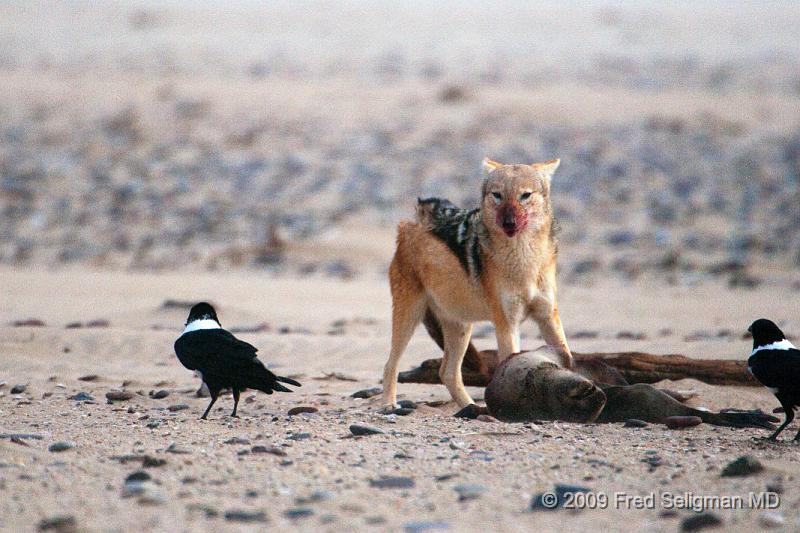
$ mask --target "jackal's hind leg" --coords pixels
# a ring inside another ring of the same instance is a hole
[[[462,362],[471,337],[472,325],[448,320],[440,320],[444,339],[444,356],[439,372],[440,378],[460,408],[465,407],[470,404],[474,403],[464,387],[461,370]]]

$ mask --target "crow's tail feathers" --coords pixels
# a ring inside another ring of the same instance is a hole
[[[277,376],[263,366],[260,361],[256,361],[253,371],[247,384],[248,388],[260,390],[271,395],[274,391],[287,392],[292,392],[292,390],[282,385],[281,382],[300,387],[300,383],[290,378]]]

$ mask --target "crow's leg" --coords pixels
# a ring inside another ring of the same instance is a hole
[[[238,417],[237,413],[237,409],[240,397],[240,390],[234,387],[232,390],[234,399],[234,406],[233,411],[231,415],[231,417]]]
[[[208,418],[207,417],[212,407],[217,400],[218,396],[218,391],[216,390],[212,390],[208,389],[210,390],[211,400],[205,412],[200,418],[204,420]]]
[[[786,419],[784,423],[780,426],[777,429],[768,439],[775,441],[779,433],[790,423],[791,423],[795,415],[793,407],[779,400],[783,408],[786,415]],[[797,435],[800,436],[800,433]]]

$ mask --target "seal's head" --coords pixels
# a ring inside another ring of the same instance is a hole
[[[486,177],[482,192],[482,211],[485,225],[492,234],[512,239],[529,229],[536,231],[552,222],[552,209],[550,201],[550,179],[560,163],[558,159],[547,161],[543,163],[505,165],[486,158],[483,162],[483,167]]]
[[[554,350],[549,347],[543,347],[533,352],[523,352],[512,356],[499,365],[486,389],[485,398],[491,414],[501,420],[508,421],[557,420],[572,422],[593,422],[606,404],[606,395],[589,380],[569,370],[560,368],[551,358],[557,358]]]

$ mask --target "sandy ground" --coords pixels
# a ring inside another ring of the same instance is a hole
[[[675,530],[692,511],[663,514],[669,495],[743,496],[783,486],[779,515],[789,530],[798,526],[795,485],[800,475],[796,444],[763,442],[764,432],[701,426],[681,432],[654,425],[641,429],[548,422],[528,425],[463,421],[451,418],[455,405],[421,406],[408,417],[378,415],[378,399],[351,399],[356,390],[377,386],[388,345],[390,300],[384,280],[283,279],[251,274],[127,274],[74,271],[40,272],[2,269],[3,299],[0,305],[0,412],[2,433],[32,433],[41,439],[0,440],[0,514],[4,531],[30,530],[44,518],[72,514],[83,531],[264,529],[264,522],[251,524],[225,519],[227,511],[264,512],[270,529],[423,531],[448,528],[455,531],[557,529]],[[709,284],[695,289],[612,284],[589,287],[563,287],[560,307],[568,331],[596,331],[597,338],[573,340],[574,351],[633,349],[698,357],[744,358],[751,347],[739,334],[754,315],[799,316],[796,304],[781,304],[781,288],[737,292]],[[233,400],[223,397],[207,421],[197,420],[207,401],[192,394],[198,381],[180,365],[171,349],[186,312],[161,306],[165,300],[208,300],[217,303],[223,325],[235,329],[268,324],[268,331],[241,334],[277,372],[298,378],[304,386],[292,395],[246,394],[237,420],[227,416]],[[698,393],[693,405],[772,409],[776,404],[768,390],[757,388],[714,387],[688,380],[664,385]],[[527,512],[533,494],[553,489],[554,483],[578,484],[610,498],[605,510]],[[715,510],[728,528],[746,530],[776,518],[760,509]],[[141,455],[167,460],[165,465],[143,469],[153,478],[144,495],[125,496],[124,479],[140,467]],[[722,478],[719,471],[744,453],[756,456],[768,469],[746,478]],[[401,397],[418,402],[449,400],[442,386],[400,385]],[[406,369],[437,352],[420,330],[415,337],[401,366]],[[656,508],[636,510],[616,501],[617,494],[656,495]],[[414,487],[380,489],[370,484],[383,476],[411,477]],[[731,336],[690,341],[683,339],[699,330],[732,330]],[[386,433],[353,439],[349,424],[367,424]],[[105,393],[122,388],[137,394],[130,400],[107,405]],[[47,451],[51,443],[71,440],[76,447],[60,453]],[[524,347],[538,346],[534,325],[526,325]],[[69,323],[108,320],[106,327],[66,328]],[[288,408],[316,406],[317,414],[288,416]],[[625,329],[646,334],[642,341],[615,339]],[[13,327],[14,320],[40,319],[46,326]],[[258,445],[280,449],[280,455],[251,452]],[[94,403],[68,399],[78,391],[92,395]],[[166,399],[149,398],[149,391],[168,390]],[[459,502],[459,490],[481,493]],[[25,393],[9,394],[15,384],[27,384]],[[172,412],[167,408],[181,403],[189,408]],[[797,334],[799,324],[792,322],[786,331]],[[121,462],[125,456],[140,456],[140,461]],[[491,335],[478,343],[492,345]],[[78,379],[95,374],[93,382]]]
[[[523,2],[479,3],[414,1],[399,3],[233,0],[93,2],[0,2],[0,421],[0,531],[33,531],[55,516],[71,516],[80,531],[356,530],[383,531],[677,530],[695,512],[665,508],[672,495],[744,497],[744,510],[713,510],[728,530],[800,529],[797,445],[764,443],[764,432],[699,426],[688,430],[557,423],[521,424],[460,421],[442,386],[400,385],[400,397],[420,404],[408,417],[378,415],[379,398],[352,399],[355,391],[378,386],[389,345],[390,305],[386,273],[398,219],[410,217],[416,197],[438,195],[475,206],[480,181],[479,160],[488,155],[507,163],[562,158],[553,186],[553,203],[561,225],[559,267],[560,309],[572,350],[677,353],[700,358],[743,359],[752,347],[741,335],[753,318],[770,317],[794,338],[800,337],[800,199],[800,39],[800,12],[794,2]],[[296,377],[304,386],[291,395],[246,394],[238,419],[230,419],[231,397],[223,397],[207,422],[198,420],[207,401],[194,395],[198,379],[180,366],[171,349],[187,311],[163,303],[204,299],[217,305],[223,325],[237,330],[277,372]],[[778,404],[766,389],[711,386],[688,380],[661,386],[696,392],[693,406],[773,409]],[[528,511],[533,495],[553,489],[555,482],[585,486],[604,509]],[[726,464],[747,453],[759,458],[767,470],[742,479],[719,476]],[[438,354],[433,343],[418,331],[400,365],[404,370]],[[777,510],[750,509],[749,494],[781,492]],[[479,348],[495,347],[490,325],[474,330]],[[652,508],[631,509],[624,495],[655,497]],[[377,426],[383,434],[352,438],[350,424]],[[535,325],[524,325],[522,345],[539,346]],[[125,389],[133,398],[108,405],[105,394]],[[374,486],[384,476],[404,477],[397,489]],[[142,469],[150,480],[126,485],[126,477]],[[288,416],[298,406],[314,407],[317,413]],[[64,452],[48,451],[62,440],[75,445]]]

